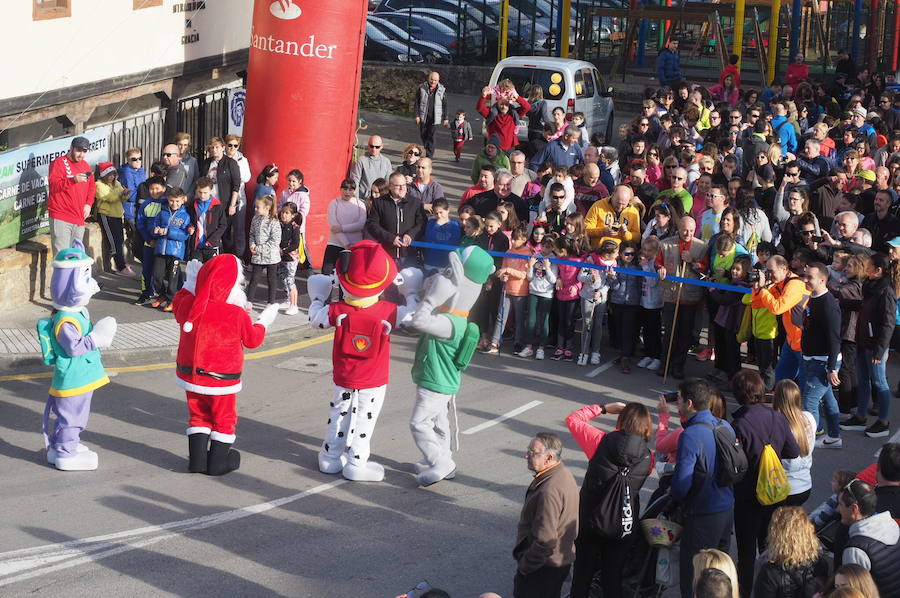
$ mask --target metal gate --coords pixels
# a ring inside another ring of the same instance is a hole
[[[222,89],[178,100],[176,111],[176,131],[190,133],[192,140],[192,151],[198,159],[202,159],[205,153],[206,145],[211,137],[224,137],[228,129],[228,89]]]
[[[148,172],[150,164],[158,159],[160,151],[165,144],[165,122],[167,110],[162,109],[155,112],[125,119],[110,124],[111,130],[108,141],[109,147],[109,159],[114,164],[123,164],[125,160],[125,152],[130,148],[135,147],[140,149],[144,156],[144,165]]]

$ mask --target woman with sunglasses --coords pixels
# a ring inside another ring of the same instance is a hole
[[[417,173],[417,164],[420,158],[425,155],[424,149],[417,144],[411,143],[404,148],[403,155],[403,160],[398,166],[396,170],[406,177],[407,185],[411,184]]]

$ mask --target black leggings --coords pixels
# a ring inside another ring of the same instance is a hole
[[[278,263],[273,264],[252,264],[252,270],[250,279],[246,292],[249,302],[253,301],[257,286],[262,272],[265,271],[267,280],[267,303],[272,304],[276,303],[276,294],[278,287],[278,282],[277,273]]]
[[[557,300],[558,315],[557,342],[557,349],[568,350],[572,350],[575,324],[575,313],[581,301],[577,298],[570,300]]]
[[[117,271],[122,270],[126,265],[125,257],[123,249],[124,235],[123,222],[122,218],[118,218],[101,214],[99,216],[102,230],[112,258],[114,262],[114,266]]]

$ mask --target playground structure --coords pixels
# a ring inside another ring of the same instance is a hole
[[[677,36],[683,40],[680,50],[683,63],[699,62],[702,67],[723,69],[732,53],[739,57],[743,72],[760,72],[762,82],[770,83],[796,53],[804,53],[812,71],[818,64],[823,75],[832,64],[836,53],[844,51],[869,70],[897,70],[900,23],[900,1],[870,0],[794,0],[782,4],[781,0],[720,0],[675,4],[670,0],[659,0],[669,5],[650,4],[655,0],[631,0],[631,8],[593,8],[582,23],[582,30],[576,39],[575,56],[588,60],[602,58],[600,54],[607,48],[606,57],[613,57],[611,74],[625,73],[629,64],[641,67],[645,66],[647,49],[664,48],[671,37]],[[623,24],[622,30],[604,40],[607,47],[580,43],[592,39],[592,29],[611,19]]]

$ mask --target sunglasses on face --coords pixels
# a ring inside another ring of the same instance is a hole
[[[369,144],[368,147],[370,148],[377,149],[381,149],[382,147],[381,145],[377,145]]]
[[[627,252],[623,252],[622,255],[624,257],[634,256],[635,254],[635,252],[629,251],[625,251]]]
[[[811,236],[816,232],[813,230],[804,230],[800,231],[802,236]]]
[[[758,113],[751,113],[749,116],[752,118],[760,118],[760,114]]]
[[[649,123],[647,122],[643,122],[639,123],[639,126],[644,127],[648,127],[649,125]]]
[[[674,165],[667,165],[666,164],[665,169],[673,169],[677,167]]]
[[[555,199],[565,200],[565,195],[553,195],[552,198]]]
[[[685,178],[686,177],[681,177],[673,175],[673,176],[669,177],[673,180],[684,180]]]
[[[234,148],[238,148],[240,145],[241,144],[234,143],[230,143],[229,142],[228,147]]]
[[[138,162],[142,160],[142,157],[140,156],[136,156],[138,157],[133,157],[129,158],[129,161],[132,162]]]
[[[407,152],[407,155],[411,155],[418,156],[420,155],[420,152],[416,150],[411,150]]]
[[[800,173],[798,172],[785,172],[786,176],[792,176],[790,177],[799,176]]]

